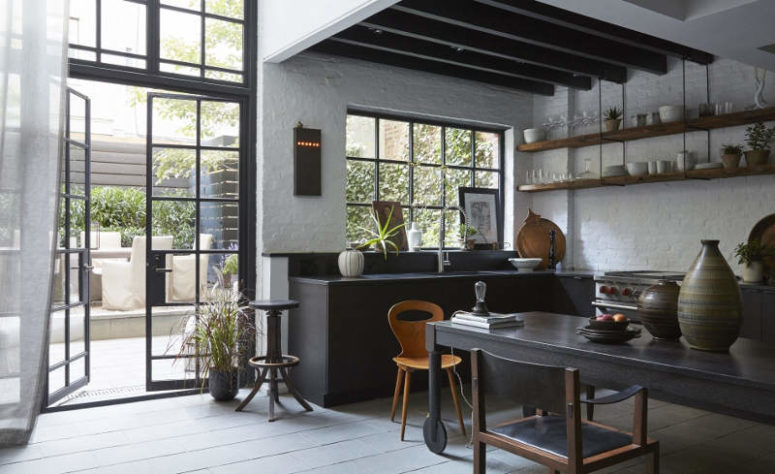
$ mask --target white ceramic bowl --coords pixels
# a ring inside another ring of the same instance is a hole
[[[524,142],[527,144],[536,142],[541,141],[545,139],[545,130],[542,128],[532,128],[523,130]]]
[[[634,176],[643,176],[648,174],[648,162],[633,162],[626,164],[626,168],[629,175]]]
[[[509,262],[520,272],[532,272],[536,266],[540,264],[542,260],[541,258],[508,258]]]
[[[722,163],[716,162],[712,162],[706,163],[708,162],[704,163],[699,163],[695,165],[695,169],[697,170],[710,169],[715,169],[723,167]]]
[[[610,177],[623,176],[627,175],[627,171],[624,165],[611,165],[603,167],[603,177]]]
[[[666,106],[660,106],[658,110],[659,110],[659,114],[660,120],[663,123],[679,121],[683,120],[683,106],[668,105]]]

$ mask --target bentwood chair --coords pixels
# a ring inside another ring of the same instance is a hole
[[[486,445],[492,445],[547,466],[550,473],[566,472],[571,474],[591,472],[642,455],[648,455],[648,473],[658,474],[659,462],[659,441],[647,438],[647,389],[636,385],[617,393],[597,399],[581,400],[578,369],[531,364],[498,357],[475,348],[471,352],[474,417],[474,473],[484,473],[486,469]],[[581,419],[581,404],[607,404],[619,402],[635,396],[633,433],[623,432],[608,426]],[[489,427],[487,422],[486,399],[491,396],[516,401],[540,407],[549,414],[541,416],[530,416]]]
[[[429,356],[425,347],[425,326],[427,322],[443,321],[444,315],[443,310],[437,305],[430,302],[418,300],[406,300],[393,305],[388,312],[388,320],[390,327],[401,347],[401,353],[393,359],[397,366],[397,376],[390,418],[393,422],[403,381],[403,399],[401,421],[401,440],[404,440],[408,401],[410,391],[411,373],[417,370],[429,371]],[[465,428],[462,416],[453,372],[453,368],[463,361],[458,355],[442,355],[441,368],[447,372],[452,396],[461,430],[465,437]]]

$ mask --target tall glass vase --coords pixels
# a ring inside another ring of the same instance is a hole
[[[719,240],[702,240],[702,249],[685,276],[678,298],[678,321],[683,335],[693,349],[711,351],[726,351],[737,339],[742,322],[741,313],[742,304],[740,288],[734,274],[718,248]]]

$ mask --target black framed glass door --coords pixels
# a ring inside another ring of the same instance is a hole
[[[201,382],[201,369],[195,347],[181,347],[185,332],[192,330],[197,320],[196,310],[207,297],[207,290],[218,282],[218,275],[222,273],[226,285],[238,284],[240,280],[240,170],[245,148],[242,142],[244,104],[238,101],[212,97],[162,93],[148,93],[146,233],[146,332],[146,390],[165,390],[197,387]]]
[[[68,87],[66,99],[66,115],[63,160],[61,166],[57,242],[54,268],[49,339],[49,361],[45,406],[55,403],[88,383],[90,375],[90,308],[89,279],[92,268],[90,264],[90,248],[93,241],[90,222],[90,98]],[[82,133],[75,133],[74,121],[84,119]]]

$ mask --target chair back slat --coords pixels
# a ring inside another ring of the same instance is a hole
[[[443,310],[437,305],[428,301],[416,300],[405,300],[393,305],[388,312],[388,321],[391,329],[399,343],[402,350],[399,356],[408,357],[424,357],[428,355],[425,345],[425,326],[427,322],[443,321],[444,317]]]
[[[529,363],[499,357],[480,350],[472,352],[475,358],[478,354],[478,360],[473,362],[477,364],[478,372],[478,385],[488,398],[496,397],[513,401],[517,404],[527,405],[563,415],[566,411],[566,368]]]

